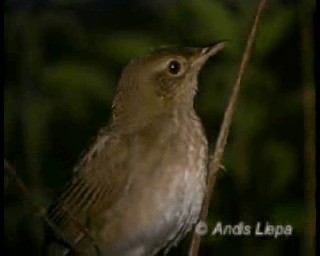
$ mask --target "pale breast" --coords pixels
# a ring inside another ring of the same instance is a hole
[[[116,205],[106,211],[101,215],[102,223],[98,236],[101,240],[106,241],[103,251],[109,255],[153,255],[163,248],[167,251],[181,239],[185,233],[189,231],[198,219],[206,186],[207,142],[200,122],[195,115],[183,116],[183,125],[175,120],[176,125],[170,126],[172,131],[161,131],[161,123],[154,129],[147,130],[142,133],[132,137],[129,150],[130,154],[129,163],[131,170],[126,192]]]

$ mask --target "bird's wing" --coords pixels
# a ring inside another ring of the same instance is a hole
[[[125,137],[105,134],[106,138],[98,138],[91,148],[85,156],[80,168],[72,181],[64,190],[61,194],[49,207],[47,213],[47,217],[54,228],[56,237],[71,247],[76,247],[78,243],[84,239],[94,241],[87,222],[89,217],[102,210],[107,209],[116,203],[121,195],[126,186],[128,178],[127,158],[128,152],[128,144]]]

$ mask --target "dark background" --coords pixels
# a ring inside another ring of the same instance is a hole
[[[214,0],[138,1],[56,0],[8,1],[4,2],[4,65],[5,69],[4,90],[4,155],[16,168],[19,175],[25,182],[31,192],[31,200],[25,198],[10,175],[4,172],[5,214],[5,255],[39,255],[44,236],[42,226],[33,204],[45,207],[71,176],[73,167],[97,130],[107,122],[110,112],[112,98],[123,66],[132,58],[147,53],[152,49],[167,44],[186,46],[203,46],[222,39],[230,40],[228,47],[220,54],[207,63],[199,78],[200,86],[196,100],[195,107],[204,124],[210,143],[213,148],[230,92],[235,80],[244,47],[258,1]],[[314,140],[314,102],[312,17],[315,5],[314,1],[269,0],[261,21],[253,55],[242,84],[241,95],[223,160],[226,170],[219,173],[210,210],[209,231],[220,221],[226,224],[237,224],[241,222],[254,226],[258,221],[281,225],[293,225],[293,236],[276,238],[248,236],[207,236],[202,239],[200,255],[314,255],[315,230],[314,193]],[[186,255],[189,240],[185,240],[171,255]]]

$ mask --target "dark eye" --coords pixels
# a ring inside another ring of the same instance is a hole
[[[168,66],[168,69],[170,73],[175,75],[178,74],[181,68],[181,64],[177,61],[174,60],[170,62]]]

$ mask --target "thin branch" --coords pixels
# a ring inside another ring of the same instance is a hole
[[[4,160],[4,168],[15,180],[17,184],[17,185],[20,189],[24,195],[25,197],[30,198],[30,194],[28,189],[18,175],[14,167],[5,159]]]
[[[314,81],[312,75],[312,58],[313,54],[312,49],[312,38],[311,23],[312,23],[309,6],[308,4],[302,2],[299,9],[301,44],[301,55],[303,64],[302,67],[303,97],[304,119],[304,175],[306,214],[306,219],[308,220],[305,224],[304,237],[302,249],[302,253],[307,256],[315,255],[315,246],[316,208],[315,196],[316,194],[316,168],[315,164],[316,154],[315,143],[316,139],[315,118],[315,90]]]
[[[216,182],[216,176],[217,172],[221,167],[221,162],[223,155],[229,132],[233,116],[235,110],[240,88],[241,81],[248,65],[254,42],[256,35],[259,22],[267,0],[260,0],[259,4],[257,8],[254,21],[249,35],[247,41],[246,47],[242,57],[242,59],[236,81],[231,94],[227,108],[225,112],[223,121],[220,130],[215,149],[213,156],[210,161],[208,171],[208,186],[206,195],[204,200],[200,217],[200,221],[206,221],[208,214],[209,205],[212,195],[213,190]],[[189,255],[193,256],[197,256],[198,254],[200,243],[200,236],[195,232],[194,232],[190,250]]]
[[[72,251],[80,255],[79,249],[78,251],[76,244],[75,244],[67,239],[61,230],[57,227],[55,223],[54,223],[47,217],[46,212],[46,208],[42,207],[35,206],[37,212],[39,217],[43,219],[44,221],[52,230],[58,237],[60,239],[70,247]],[[13,177],[16,182],[17,185],[20,189],[25,197],[28,198],[33,204],[29,190],[17,173],[15,168],[5,159],[4,160],[4,169]],[[75,216],[73,216],[67,208],[63,207],[62,209],[68,214],[71,220],[81,231],[85,236],[89,238],[96,249],[97,249],[97,246],[95,241],[93,237],[85,226],[77,220]]]

